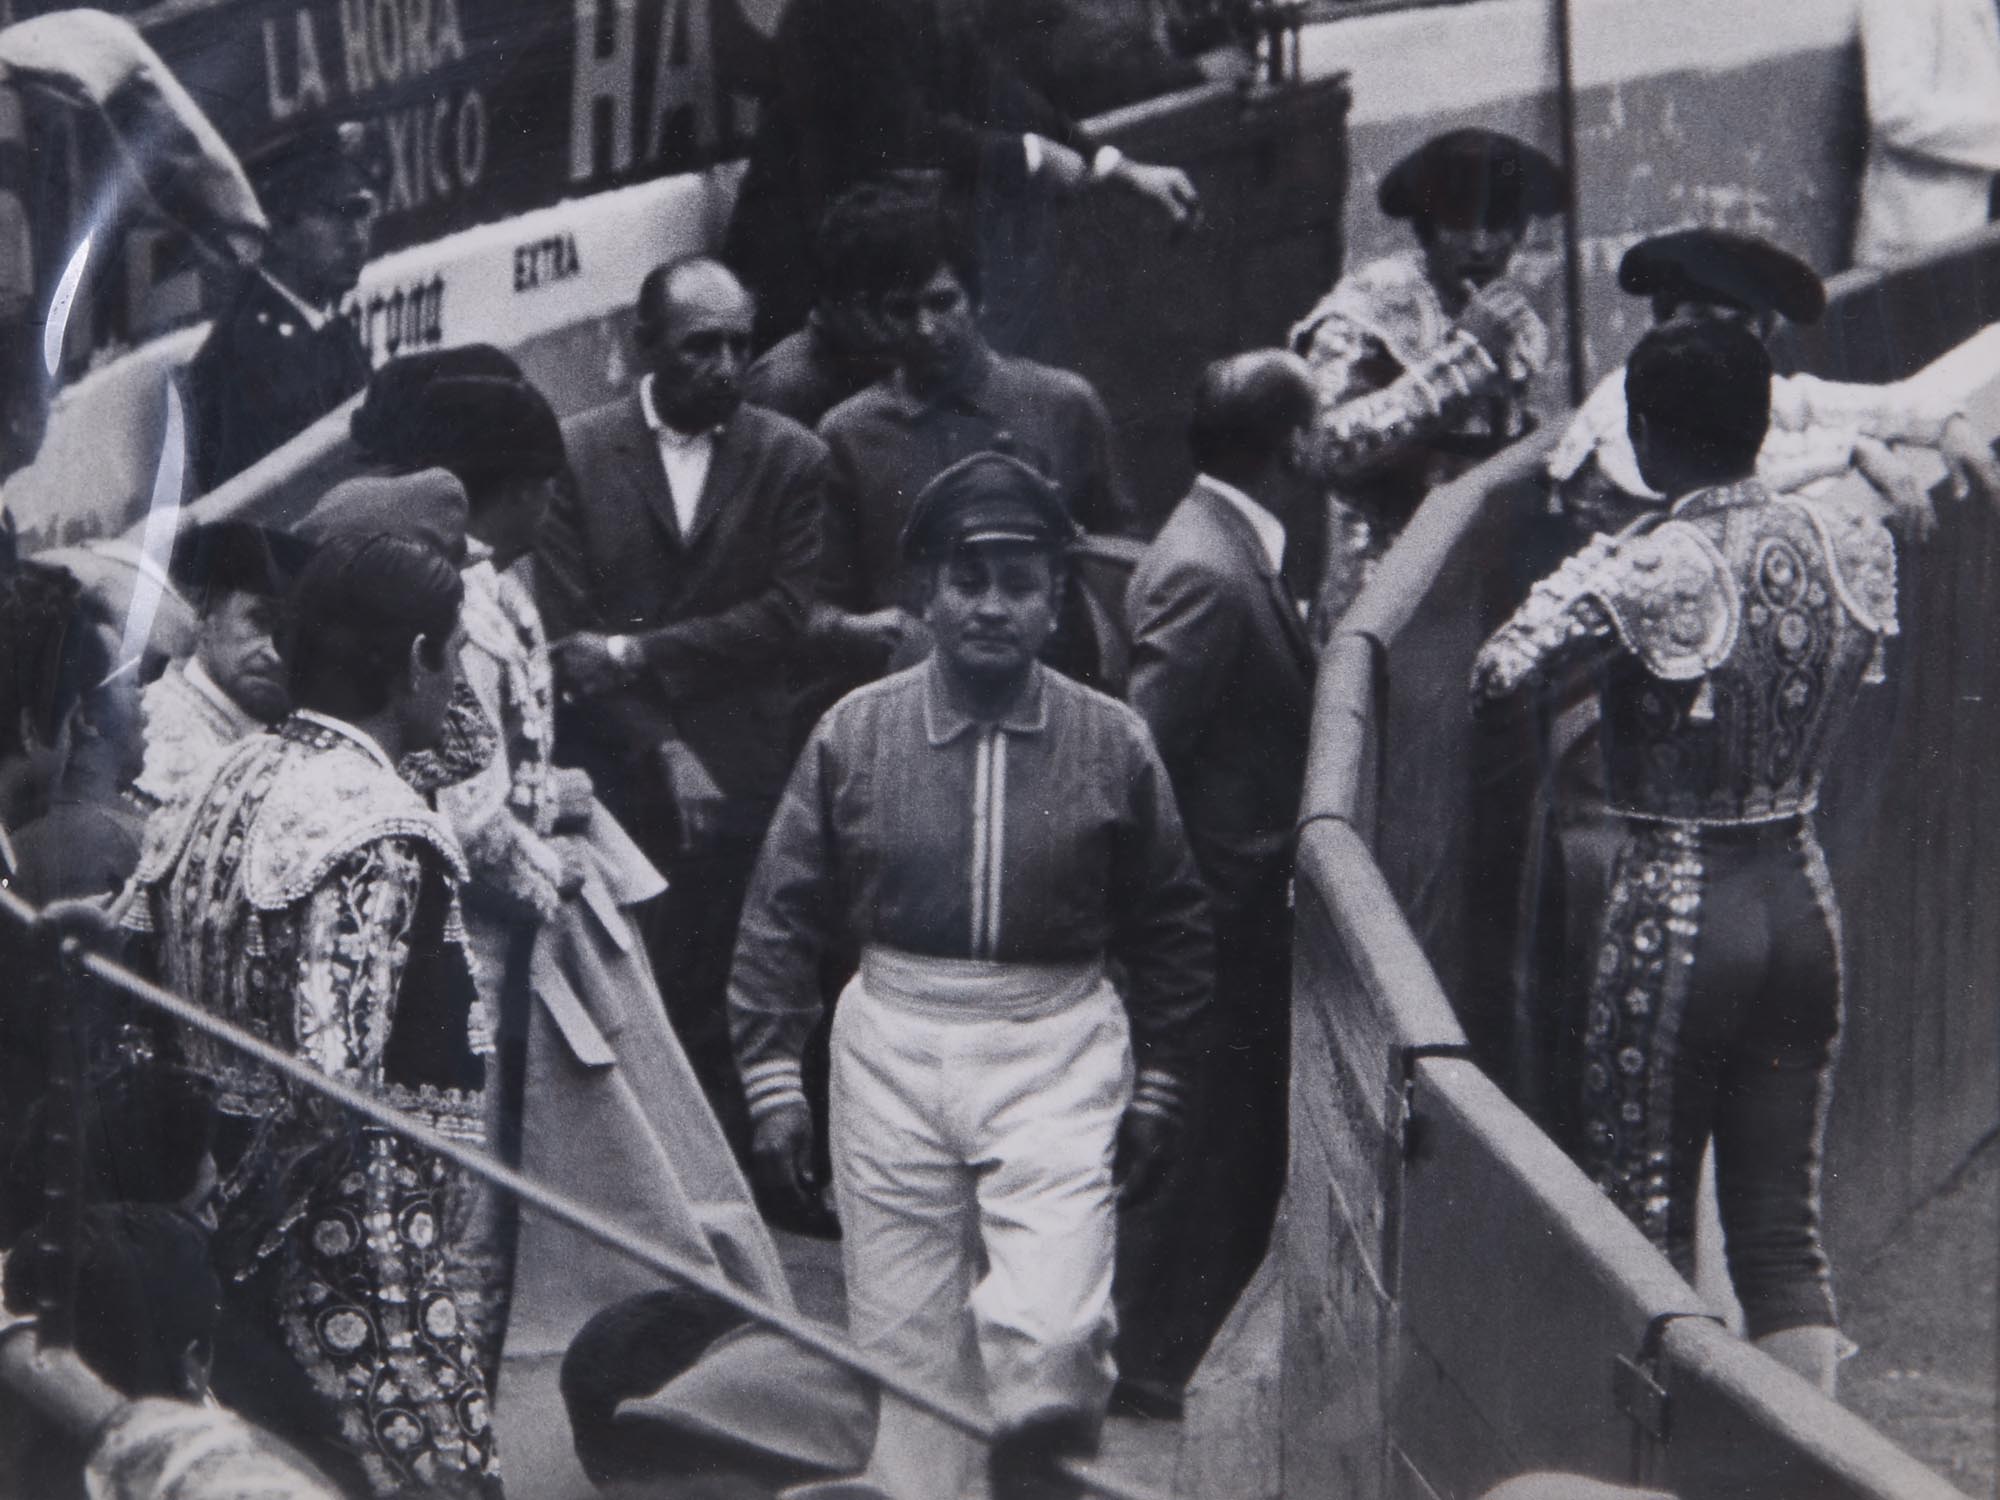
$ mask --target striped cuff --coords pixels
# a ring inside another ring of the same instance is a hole
[[[1185,1108],[1185,1085],[1177,1075],[1162,1069],[1149,1067],[1139,1070],[1130,1107],[1137,1111],[1158,1115],[1177,1122],[1182,1116]]]
[[[807,1108],[807,1102],[803,1087],[800,1061],[795,1057],[778,1057],[743,1068],[743,1083],[749,1112],[753,1119],[760,1119],[788,1108]]]

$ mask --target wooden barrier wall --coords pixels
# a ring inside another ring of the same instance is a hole
[[[1990,915],[2000,908],[2000,793],[1992,784],[2000,735],[2000,654],[1992,644],[1993,621],[2000,616],[2000,529],[1990,508],[1944,506],[1939,534],[1927,546],[1902,552],[1899,595],[1903,632],[1890,654],[1890,686],[1866,699],[1829,775],[1823,829],[1844,915],[1848,965],[1846,1032],[1829,1128],[1828,1234],[1837,1266],[1876,1250],[1909,1212],[1929,1198],[2000,1125],[2000,927]],[[1901,271],[1838,278],[1827,317],[1816,329],[1790,331],[1781,352],[1796,366],[1836,379],[1880,380],[1906,377],[2000,315],[2000,233],[1988,231]],[[2000,431],[2000,397],[1990,385],[1972,401],[1976,424],[1988,435]]]
[[[1853,270],[1828,282],[1829,303],[1825,316],[1813,327],[1783,326],[1773,341],[1774,358],[1781,369],[1809,371],[1830,379],[1870,383],[1899,380],[1914,374],[1960,344],[1972,332],[2000,318],[2000,231],[1987,229],[1940,248],[1917,263],[1891,270]]]
[[[1285,1497],[1471,1497],[1508,1475],[1545,1467],[1667,1487],[1684,1500],[1944,1499],[1958,1493],[1863,1423],[1724,1330],[1684,1282],[1502,1090],[1474,1033],[1506,1034],[1490,972],[1460,992],[1438,974],[1473,969],[1467,956],[1505,948],[1511,898],[1471,854],[1508,838],[1472,804],[1527,773],[1523,747],[1475,742],[1463,696],[1472,654],[1489,623],[1519,595],[1540,528],[1530,476],[1542,445],[1526,443],[1431,497],[1347,619],[1322,669],[1297,881],[1292,1158],[1281,1258],[1286,1298],[1282,1471]],[[1978,652],[1938,649],[1905,673],[1946,721],[1957,689],[1923,685],[1981,664]],[[1962,717],[1956,750],[1978,765],[1977,727]],[[1947,546],[1938,556],[1964,574],[1966,548]]]
[[[1821,825],[1847,925],[1846,1031],[1829,1133],[1826,1209],[1835,1268],[1870,1256],[2000,1125],[2000,928],[1986,914],[2000,906],[2000,868],[1980,853],[2000,846],[2000,796],[1989,785],[2000,715],[1990,623],[2000,612],[2000,529],[1990,508],[1945,505],[1936,538],[1901,552],[1899,607],[1903,633],[1889,651],[1890,684],[1866,695],[1829,771]],[[1482,1061],[1530,1106],[1534,1042],[1515,1013],[1514,969],[1524,866],[1525,816],[1543,762],[1530,725],[1474,726],[1465,709],[1465,686],[1475,649],[1556,559],[1536,472],[1561,419],[1489,465],[1479,488],[1449,487],[1431,498],[1345,626],[1378,642],[1385,668],[1379,732],[1388,750],[1374,853]],[[1837,378],[1904,378],[1945,354],[2000,308],[2000,231],[1951,247],[1918,268],[1838,277],[1827,319],[1815,330],[1788,330],[1777,353],[1784,364]],[[1981,430],[2000,433],[2000,393],[1984,389],[1972,401]]]

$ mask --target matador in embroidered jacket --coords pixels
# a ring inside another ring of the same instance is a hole
[[[225,755],[185,803],[156,815],[124,912],[125,926],[152,941],[159,978],[209,1010],[460,1139],[480,1139],[482,1066],[472,1047],[473,982],[465,957],[457,894],[466,872],[456,839],[368,737],[342,721],[301,709],[275,731],[251,736]],[[441,1159],[347,1114],[217,1044],[190,1034],[185,1059],[215,1084],[220,1114],[217,1258],[236,1305],[276,1335],[325,1411],[326,1439],[359,1467],[371,1494],[498,1495],[488,1372],[480,1365],[445,1211],[455,1170]]]
[[[1410,221],[1419,246],[1371,262],[1341,279],[1290,331],[1289,346],[1308,361],[1319,389],[1318,460],[1329,485],[1324,569],[1313,608],[1321,637],[1329,633],[1425,495],[1531,430],[1526,388],[1549,358],[1549,330],[1504,278],[1530,219],[1559,209],[1563,177],[1553,162],[1525,143],[1496,132],[1467,128],[1436,137],[1401,161],[1381,182],[1377,202],[1386,216]]]
[[[1730,1262],[1752,1335],[1834,1322],[1817,1208],[1820,1136],[1841,1006],[1839,917],[1813,821],[1821,776],[1841,725],[1865,682],[1881,680],[1880,646],[1897,628],[1894,542],[1878,511],[1862,501],[1775,499],[1759,480],[1696,491],[1615,537],[1600,536],[1543,583],[1479,654],[1472,683],[1476,706],[1578,670],[1595,669],[1603,717],[1601,744],[1607,803],[1619,835],[1595,951],[1571,956],[1575,989],[1587,998],[1577,1039],[1572,1149],[1606,1192],[1685,1271],[1692,1267],[1697,1176],[1711,1132],[1716,1144]]]

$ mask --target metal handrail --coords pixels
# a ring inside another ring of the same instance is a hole
[[[60,945],[64,964],[109,986],[135,1002],[267,1066],[286,1079],[456,1165],[640,1266],[705,1292],[738,1313],[860,1376],[964,1433],[990,1445],[1001,1435],[998,1424],[963,1400],[928,1390],[888,1363],[859,1349],[835,1331],[794,1311],[773,1306],[712,1269],[648,1241],[565,1194],[513,1170],[483,1150],[452,1139],[359,1088],[343,1082],[85,946],[71,936]],[[1104,1472],[1094,1463],[1070,1458],[1062,1463],[1069,1477],[1111,1500],[1171,1500],[1152,1488]],[[0,916],[32,933],[45,928],[43,912],[13,892],[0,887]]]

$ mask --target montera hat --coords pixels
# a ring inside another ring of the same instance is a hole
[[[398,358],[376,372],[350,423],[353,439],[370,455],[401,469],[445,467],[460,477],[498,473],[546,479],[564,470],[567,457],[559,423],[550,405],[507,355],[489,345],[474,345]]]
[[[337,536],[390,534],[428,542],[457,564],[463,563],[467,548],[468,501],[462,484],[444,468],[433,468],[410,474],[389,476],[369,475],[348,480],[330,489],[295,528],[297,535],[317,544]]]
[[[1619,287],[1629,294],[1672,303],[1693,302],[1723,303],[1757,315],[1773,311],[1798,324],[1816,323],[1826,308],[1826,292],[1821,278],[1801,259],[1762,239],[1719,229],[1693,228],[1657,236],[1633,246],[1622,259],[1618,274]]]
[[[902,529],[902,551],[908,561],[938,559],[963,546],[991,543],[1012,543],[1060,550],[1074,540],[1078,531],[1056,486],[1035,467],[1009,454],[986,450],[966,457],[935,476],[917,497]]]
[[[1561,212],[1564,199],[1564,177],[1559,167],[1543,152],[1509,135],[1481,128],[1462,128],[1435,137],[1402,159],[1383,179],[1377,192],[1379,208],[1391,218],[1462,224],[1500,225]]]

